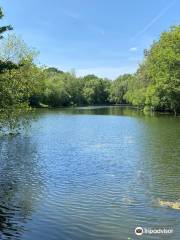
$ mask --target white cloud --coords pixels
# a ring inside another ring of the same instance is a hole
[[[135,52],[139,49],[136,47],[132,47],[128,50],[131,52]]]
[[[102,67],[90,68],[76,69],[75,71],[77,76],[84,76],[90,74],[94,74],[98,76],[98,77],[114,79],[118,77],[119,75],[127,73],[133,73],[137,70],[138,64],[136,64],[132,66],[113,67]]]

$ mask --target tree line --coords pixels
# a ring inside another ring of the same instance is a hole
[[[29,48],[23,40],[14,34],[3,34],[13,29],[11,25],[0,27],[0,131],[5,126],[11,128],[19,124],[25,119],[20,117],[25,113],[30,111],[32,107],[59,107],[70,106],[93,105],[116,104],[130,104],[146,111],[169,111],[174,113],[175,115],[180,112],[180,25],[171,27],[168,31],[162,33],[159,39],[152,44],[149,49],[144,50],[144,57],[135,74],[125,74],[120,76],[115,80],[100,78],[92,74],[84,77],[78,77],[72,72],[64,72],[56,68],[50,67],[42,67],[36,64],[36,60],[37,52],[33,49]],[[3,16],[3,11],[0,7],[0,20]]]

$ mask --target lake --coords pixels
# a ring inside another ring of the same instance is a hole
[[[0,239],[17,240],[92,240],[96,239],[111,240],[137,239],[134,230],[137,226],[145,228],[173,228],[173,235],[147,235],[138,239],[180,239],[180,211],[172,208],[160,205],[158,201],[177,201],[180,197],[180,118],[166,115],[146,116],[134,109],[116,106],[118,107],[90,107],[54,110],[36,110],[32,125],[28,132],[15,136],[4,136],[0,138]]]

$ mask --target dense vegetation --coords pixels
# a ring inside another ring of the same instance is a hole
[[[54,107],[75,105],[114,104],[119,104],[126,103],[134,105],[146,111],[167,111],[174,112],[175,116],[180,110],[180,25],[172,28],[168,31],[163,33],[158,41],[153,43],[149,50],[144,50],[144,59],[142,63],[135,74],[124,74],[113,81],[99,78],[93,75],[89,75],[82,78],[78,78],[74,75],[69,73],[64,73],[54,68],[51,68],[44,70],[44,79],[43,90],[39,96],[33,96],[36,101],[36,106],[40,103]]]
[[[180,111],[180,25],[172,28],[167,32],[163,33],[158,41],[153,43],[149,50],[145,50],[144,55],[144,60],[135,74],[125,74],[119,77],[114,81],[99,78],[93,75],[89,75],[82,78],[78,78],[74,75],[69,73],[64,73],[54,68],[51,68],[44,70],[44,79],[43,90],[39,96],[34,96],[34,100],[36,97],[36,104],[41,103],[54,107],[87,104],[93,105],[94,104],[116,104],[129,103],[145,110],[158,111],[171,111],[175,114]]]
[[[128,89],[123,98],[127,100],[126,101],[149,110],[149,109],[154,110],[165,111],[163,110],[173,111],[176,115],[180,110],[180,26],[175,26],[177,27],[173,27],[168,31],[162,33],[159,41],[153,43],[150,49],[145,51],[144,61],[140,66],[135,75],[134,73],[133,80],[128,81]]]
[[[35,63],[35,58],[37,54],[33,49],[29,49],[25,43],[15,35],[7,35],[3,39],[3,33],[13,29],[11,26],[0,27],[0,130],[14,129],[21,126],[22,122],[21,116],[33,107],[53,107],[70,106],[89,105],[112,104],[131,104],[148,111],[171,111],[176,115],[180,110],[180,26],[174,26],[168,31],[162,33],[160,39],[152,44],[149,50],[144,50],[144,59],[135,74],[124,74],[113,81],[100,78],[94,75],[90,75],[83,77],[77,77],[72,73],[67,73],[52,67],[48,68],[39,67]],[[0,7],[0,19],[4,16]]]

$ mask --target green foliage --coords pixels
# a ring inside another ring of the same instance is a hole
[[[132,75],[128,74],[123,74],[125,75],[120,76],[114,81],[112,83],[110,88],[110,92],[109,96],[110,102],[117,104],[127,103],[126,102],[126,98],[125,100],[124,96],[128,89],[128,85],[132,78]]]
[[[180,26],[175,26],[177,27],[173,27],[168,31],[163,33],[158,41],[153,43],[150,49],[145,51],[145,58],[143,64],[139,68],[137,72],[134,77],[134,81],[129,83],[127,92],[125,93],[124,97],[126,101],[138,106],[142,108],[144,107],[148,108],[152,110],[169,111],[173,111],[175,114],[180,111]]]
[[[17,65],[20,64],[22,64],[24,60],[27,60],[33,62],[37,54],[38,53],[34,50],[29,48],[23,40],[19,37],[14,34],[9,34],[5,37],[7,38],[2,39],[0,43],[0,60],[3,62],[10,62]]]
[[[54,69],[44,69],[45,76],[44,87],[42,90],[41,96],[38,100],[43,104],[53,107],[70,106],[74,106],[88,104],[106,104],[108,101],[108,89],[110,84],[108,80],[101,79],[93,75],[89,76],[89,75],[82,78],[78,78],[73,74],[69,73],[65,73],[61,71],[54,71]]]
[[[45,87],[44,92],[42,98],[43,103],[53,107],[66,106],[70,100],[70,96],[66,88],[65,89],[65,84],[63,80],[64,75],[62,78],[61,74],[56,74],[58,75],[51,76],[45,80]]]
[[[108,93],[109,85],[110,85],[108,81],[106,80],[100,79],[92,75],[90,79],[90,76],[87,76],[83,79],[85,80],[85,84],[83,88],[83,94],[86,104],[94,105],[95,104],[104,104],[108,103]]]
[[[6,25],[8,26],[4,26],[0,27],[0,39],[4,38],[3,37],[3,33],[6,33],[4,32],[9,31],[13,29],[11,25]],[[4,15],[3,12],[2,8],[0,6],[0,19],[2,19]]]
[[[150,81],[150,84],[148,90],[148,96],[147,96],[149,100],[148,104],[152,106],[156,109],[165,110],[171,110],[175,113],[180,110],[180,26],[173,27],[167,32],[162,33],[159,42],[154,42],[151,48],[148,52],[146,59],[146,67]]]
[[[0,73],[0,127],[1,131],[13,131],[21,126],[23,122],[22,119],[22,114],[30,111],[29,103],[29,99],[31,95],[38,93],[39,85],[40,87],[41,73],[42,72],[33,62],[34,52],[29,49],[21,40],[13,35],[6,38],[1,46],[1,53],[3,53],[4,58],[1,58],[4,63],[10,62],[17,67],[8,68]],[[5,56],[10,56],[6,62]],[[7,55],[4,53],[8,53]]]

